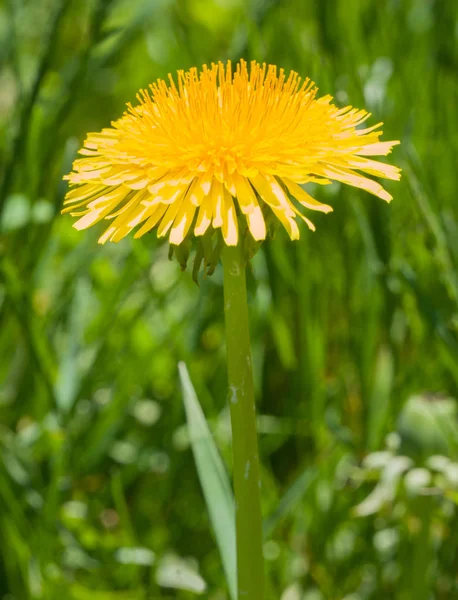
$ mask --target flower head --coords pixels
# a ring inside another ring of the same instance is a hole
[[[168,84],[161,80],[138,93],[138,106],[128,105],[128,111],[108,129],[89,134],[71,173],[66,176],[71,185],[66,197],[64,211],[80,217],[73,226],[78,230],[85,229],[103,219],[109,220],[109,226],[98,241],[119,241],[134,229],[136,239],[156,227],[158,237],[168,236],[171,244],[179,245],[190,235],[201,236],[219,229],[226,245],[237,245],[240,227],[245,224],[255,241],[266,239],[266,220],[281,221],[292,240],[299,238],[298,217],[314,230],[314,225],[302,212],[302,207],[327,213],[333,208],[315,200],[301,186],[306,183],[329,184],[334,180],[363,189],[389,202],[391,197],[382,186],[365,175],[399,180],[400,169],[367,157],[388,154],[397,141],[379,141],[381,123],[368,128],[358,128],[369,116],[368,112],[350,107],[336,108],[330,96],[316,98],[317,89],[309,79],[302,80],[295,71],[285,76],[283,69],[251,62],[250,69],[242,59],[233,70],[230,62],[178,73],[177,84],[170,75]]]

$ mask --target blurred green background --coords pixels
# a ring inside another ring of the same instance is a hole
[[[153,235],[102,247],[96,241],[104,226],[80,234],[59,214],[66,188],[63,178],[86,134],[110,125],[142,86],[179,68],[241,57],[274,63],[313,78],[323,94],[334,94],[337,104],[364,107],[373,113],[370,124],[384,120],[384,139],[401,139],[389,161],[403,168],[402,182],[386,184],[395,199],[390,206],[359,190],[334,184],[314,190],[317,198],[334,206],[331,216],[315,214],[316,234],[303,228],[300,242],[291,243],[281,232],[255,256],[248,282],[259,418],[266,539],[265,555],[273,600],[425,600],[458,598],[458,271],[457,158],[458,152],[458,21],[455,0],[248,0],[3,0],[0,6],[0,588],[1,600],[110,600],[228,598],[222,568],[193,459],[176,364],[185,361],[222,458],[230,471],[230,431],[227,410],[221,270],[195,285],[189,271],[182,273]]]

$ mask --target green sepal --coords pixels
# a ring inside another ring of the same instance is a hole
[[[202,244],[199,239],[196,245],[196,251],[193,263],[192,276],[193,279],[196,284],[199,285],[198,277],[199,273],[204,257],[204,253],[203,249]]]
[[[178,245],[174,245],[170,244],[169,249],[169,260],[173,259],[174,254],[179,264],[182,271],[186,270],[187,264],[190,254],[192,246],[192,241],[188,238]]]
[[[220,232],[221,231],[216,232],[216,242],[213,248],[211,257],[210,262],[207,267],[206,274],[208,275],[212,275],[216,268],[219,262],[221,257],[221,253],[224,245],[224,241]]]

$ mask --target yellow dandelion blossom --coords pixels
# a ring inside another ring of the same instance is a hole
[[[299,239],[298,216],[313,230],[315,225],[301,212],[300,207],[328,213],[332,208],[315,200],[301,186],[309,182],[327,184],[334,180],[363,189],[386,201],[392,198],[381,186],[366,175],[396,180],[400,179],[400,169],[367,157],[388,155],[397,141],[379,141],[381,123],[368,128],[359,127],[370,115],[365,111],[350,107],[338,108],[332,102],[332,96],[316,97],[317,89],[309,79],[302,80],[294,71],[288,75],[281,69],[252,62],[250,69],[242,59],[233,71],[231,62],[214,64],[201,70],[179,71],[177,83],[169,75],[169,84],[161,80],[138,93],[138,106],[128,105],[128,111],[108,129],[89,134],[69,176],[70,188],[66,196],[64,212],[80,217],[73,225],[77,230],[84,229],[104,219],[109,220],[109,226],[99,240],[117,242],[134,229],[136,239],[156,227],[158,237],[168,237],[171,244],[178,245],[189,235],[200,236],[219,228],[226,245],[237,245],[239,237],[239,226],[245,222],[253,238],[258,241],[266,238],[266,218],[273,215],[281,222],[292,239]]]

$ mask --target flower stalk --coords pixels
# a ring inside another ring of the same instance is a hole
[[[246,273],[242,245],[234,246],[225,246],[222,254],[224,277],[224,309],[225,315],[230,408],[232,431],[233,465],[233,475],[236,504],[236,532],[238,600],[264,600],[264,565],[262,549],[262,527],[260,479],[253,378],[246,287]]]

